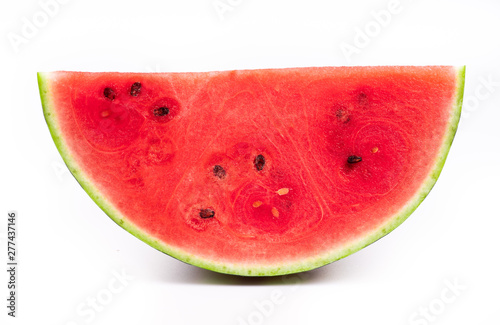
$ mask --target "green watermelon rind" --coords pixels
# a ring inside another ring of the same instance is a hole
[[[343,258],[356,252],[385,236],[397,227],[413,213],[429,193],[435,184],[442,170],[457,129],[461,113],[465,76],[465,66],[455,68],[457,72],[456,91],[454,102],[451,112],[448,128],[434,166],[418,192],[414,196],[404,207],[383,225],[356,241],[349,243],[340,249],[337,248],[330,252],[281,265],[260,265],[251,263],[245,264],[233,264],[208,260],[202,258],[165,244],[127,220],[99,191],[80,168],[72,156],[69,149],[64,140],[57,122],[55,107],[50,95],[50,82],[49,73],[38,72],[38,81],[44,116],[55,144],[59,152],[70,171],[82,187],[93,200],[113,221],[133,235],[156,249],[181,261],[206,269],[222,273],[246,276],[274,276],[302,272],[317,268]]]

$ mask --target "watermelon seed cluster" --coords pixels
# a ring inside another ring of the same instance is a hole
[[[265,158],[261,153],[255,157],[254,162],[254,166],[257,171],[261,171],[265,168],[266,160]],[[214,165],[213,170],[213,174],[215,178],[224,179],[227,175],[226,170],[220,165]],[[209,208],[204,208],[206,209],[201,209],[199,214],[200,218],[205,219],[213,218],[215,215],[215,211]],[[289,193],[289,188],[282,188],[278,190],[277,189],[276,193],[281,196],[281,195],[285,195]],[[272,215],[277,218],[279,217],[279,212],[274,206],[271,210]],[[255,201],[252,206],[256,208],[260,207],[263,203],[262,201]],[[162,108],[155,109],[154,114],[158,116],[156,111],[163,109],[169,110],[165,107],[160,107]]]
[[[142,85],[140,82],[134,82],[131,87],[130,94],[131,96],[136,97],[140,94]],[[106,87],[103,92],[104,97],[112,101],[116,98],[116,93],[112,88],[108,87]]]

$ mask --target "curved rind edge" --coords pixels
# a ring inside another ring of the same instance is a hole
[[[85,191],[92,199],[113,221],[133,235],[154,248],[183,262],[206,269],[222,273],[245,276],[273,276],[291,274],[315,269],[343,258],[369,245],[388,234],[409,217],[427,196],[435,184],[442,170],[455,135],[460,117],[463,97],[465,77],[465,66],[457,67],[456,94],[447,131],[436,162],[428,177],[411,201],[383,225],[368,235],[363,236],[360,240],[353,242],[338,250],[285,265],[264,266],[251,264],[224,264],[200,258],[184,251],[164,244],[154,237],[127,220],[93,185],[71,156],[69,150],[60,133],[55,114],[54,106],[49,94],[50,90],[50,73],[38,72],[38,81],[44,116],[55,144],[61,156],[71,172]]]

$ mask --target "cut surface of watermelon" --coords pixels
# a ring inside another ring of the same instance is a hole
[[[72,173],[87,193],[116,223],[151,246],[182,261],[218,272],[252,276],[288,274],[312,269],[342,258],[366,246],[390,232],[405,220],[425,198],[438,178],[452,142],[459,120],[463,91],[465,68],[444,66],[394,67],[324,67],[182,73],[121,73],[53,72],[37,74],[45,118],[55,144]]]

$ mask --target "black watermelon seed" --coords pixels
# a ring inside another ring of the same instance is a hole
[[[225,169],[221,166],[219,165],[215,165],[213,169],[213,172],[214,176],[220,179],[222,179],[226,177],[226,173]]]
[[[215,214],[215,211],[212,210],[207,208],[208,209],[201,209],[200,212],[200,217],[203,219],[213,218]]]
[[[164,116],[168,115],[170,111],[169,108],[165,107],[160,107],[153,110],[153,114],[156,116]]]
[[[134,97],[137,97],[139,94],[141,90],[141,86],[142,86],[140,82],[135,82],[131,87],[130,95]]]
[[[110,100],[114,100],[116,96],[116,94],[114,90],[108,87],[106,87],[103,92],[103,94],[106,98]]]
[[[351,155],[353,156],[349,156],[347,160],[348,163],[351,164],[357,163],[362,161],[362,158],[359,156]]]
[[[255,168],[259,171],[263,170],[264,167],[266,162],[265,159],[265,157],[263,155],[259,154],[254,160],[254,164]]]

